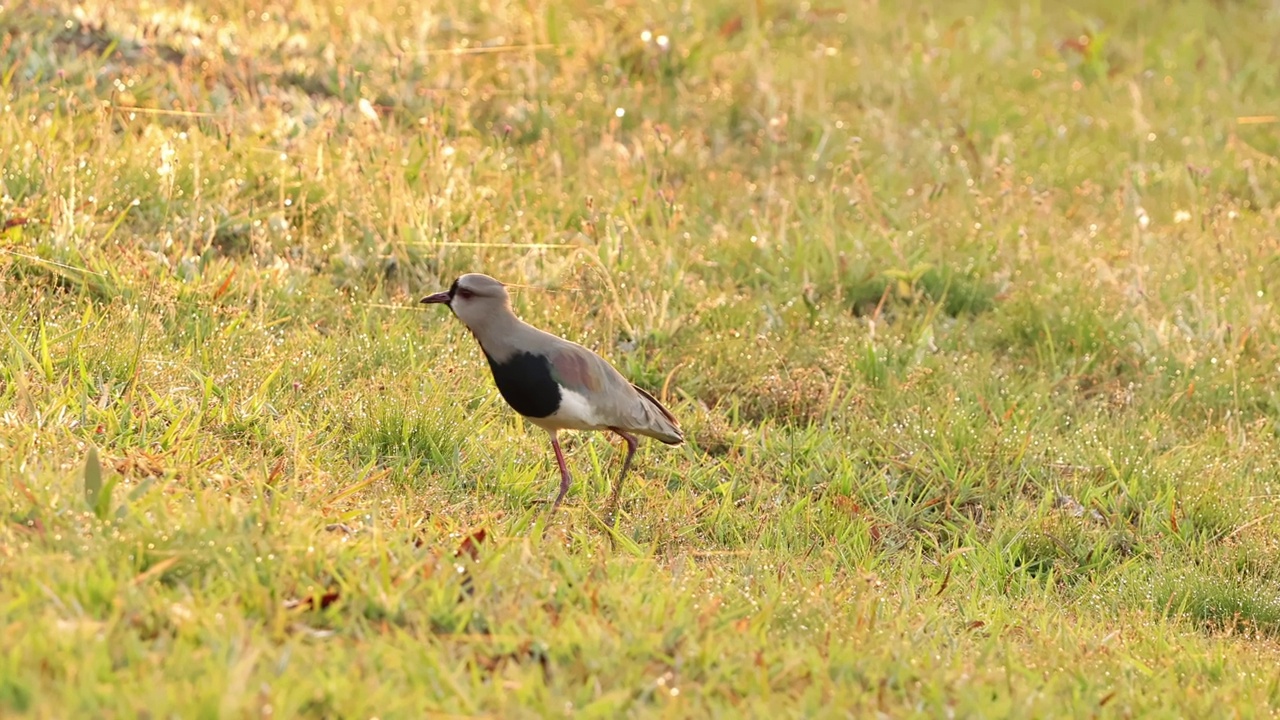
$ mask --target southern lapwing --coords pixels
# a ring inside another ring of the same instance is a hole
[[[560,488],[552,509],[558,508],[572,482],[558,438],[559,430],[609,430],[626,440],[627,450],[619,476],[613,486],[606,517],[612,519],[623,483],[638,445],[636,434],[648,436],[670,445],[680,445],[685,438],[675,416],[650,394],[629,382],[602,357],[580,345],[538,329],[516,318],[505,286],[490,276],[473,273],[460,276],[447,292],[434,293],[420,300],[425,304],[446,304],[475,336],[486,358],[499,393],[514,410],[549,433],[561,474]]]

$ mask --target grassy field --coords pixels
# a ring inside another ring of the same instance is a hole
[[[58,0],[0,5],[0,715],[7,717],[851,717],[1256,716],[1280,705],[1280,242],[1280,7],[1274,2],[649,2],[263,3],[223,0],[200,4]],[[415,303],[470,270],[513,282],[523,318],[597,350],[676,411],[691,441],[679,449],[644,443],[614,532],[600,518],[621,453],[605,436],[574,436],[565,447],[577,480],[564,509],[548,515],[558,476],[546,436],[505,408],[472,337],[445,310]]]

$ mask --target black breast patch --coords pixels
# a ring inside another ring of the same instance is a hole
[[[561,401],[560,387],[553,377],[549,360],[544,356],[525,352],[516,354],[500,364],[485,352],[497,388],[508,404],[521,415],[533,418],[544,418],[553,414],[559,409]]]

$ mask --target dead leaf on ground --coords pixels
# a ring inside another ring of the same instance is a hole
[[[550,675],[550,666],[549,659],[545,650],[540,644],[536,644],[531,641],[526,641],[513,651],[503,653],[479,655],[469,660],[473,665],[487,674],[494,673],[507,663],[513,663],[520,664],[531,660],[537,662],[545,677]]]
[[[112,458],[109,462],[116,472],[127,477],[142,478],[157,478],[162,477],[165,471],[162,455],[153,454],[138,450],[130,450],[123,457]]]
[[[736,15],[725,21],[720,27],[719,32],[720,36],[725,39],[730,39],[740,33],[745,25],[741,15]]]
[[[487,538],[487,528],[481,528],[467,535],[455,553],[454,557],[460,557],[465,554],[475,561],[479,560],[479,547]]]
[[[286,610],[299,610],[324,609],[334,604],[340,599],[341,595],[340,591],[336,589],[331,589],[319,594],[314,594],[306,596],[302,598],[295,598],[285,601],[284,606]]]
[[[230,286],[232,280],[236,273],[236,268],[232,267],[220,285],[215,291],[212,297],[214,301],[218,300],[226,293]]]
[[[479,560],[479,547],[487,537],[487,528],[480,528],[467,535],[453,556],[457,558],[467,555],[474,562]],[[459,566],[462,576],[461,580],[462,596],[458,598],[460,603],[465,597],[473,596],[475,591],[473,578],[469,568]]]
[[[841,495],[836,495],[833,499],[834,504],[840,509],[852,515],[859,515],[863,512],[861,506],[849,496]]]

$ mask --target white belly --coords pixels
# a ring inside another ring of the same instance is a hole
[[[593,408],[587,397],[579,393],[560,387],[561,397],[560,405],[556,412],[546,418],[528,418],[531,422],[547,430],[597,430],[606,428],[607,424],[603,423]]]

